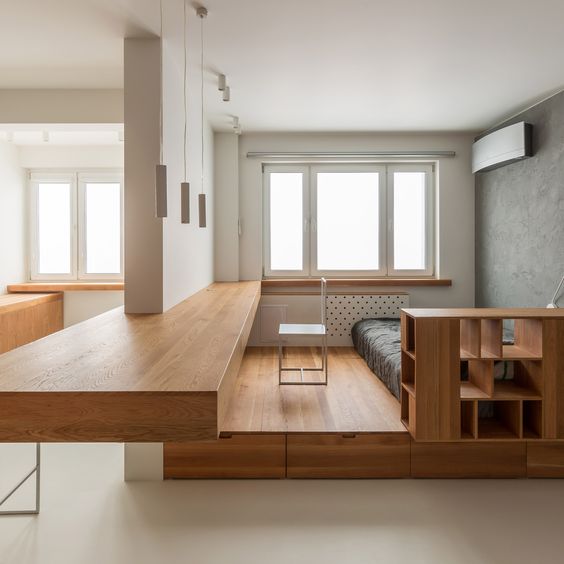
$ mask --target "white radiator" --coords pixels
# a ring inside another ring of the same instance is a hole
[[[329,345],[338,346],[352,346],[351,331],[352,327],[358,320],[374,318],[400,318],[400,309],[409,307],[409,295],[405,293],[398,293],[394,294],[331,294],[327,296],[327,313],[328,339]]]

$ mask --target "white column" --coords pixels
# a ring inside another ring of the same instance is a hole
[[[124,481],[163,481],[163,443],[124,443]]]

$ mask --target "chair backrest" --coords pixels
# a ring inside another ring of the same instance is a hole
[[[321,289],[320,293],[321,297],[321,324],[326,325],[326,309],[327,287],[327,280],[322,277],[321,280]]]

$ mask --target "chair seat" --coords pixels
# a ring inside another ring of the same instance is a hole
[[[326,329],[325,325],[321,324],[280,324],[279,329],[279,335],[317,335],[322,336],[326,334]]]

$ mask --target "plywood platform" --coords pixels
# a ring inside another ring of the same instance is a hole
[[[248,347],[245,353],[230,404],[220,431],[224,433],[292,433],[408,433],[400,420],[400,404],[372,372],[352,347],[329,348],[329,386],[278,386],[277,351],[274,347]],[[286,349],[285,363],[300,366],[319,366],[318,354],[315,348],[293,348]],[[319,378],[319,373],[306,373],[306,378]],[[292,373],[286,373],[290,379]],[[298,372],[292,376],[298,378]]]

